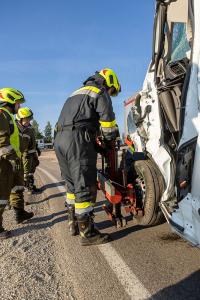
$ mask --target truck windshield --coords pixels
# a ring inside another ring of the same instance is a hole
[[[128,133],[131,134],[135,132],[136,130],[137,132],[137,129],[134,122],[133,115],[132,111],[130,111],[127,118],[127,123]]]
[[[171,61],[177,61],[187,57],[187,51],[191,50],[189,43],[187,39],[186,30],[186,24],[184,23],[174,23],[173,27],[172,40],[172,48],[171,57]]]

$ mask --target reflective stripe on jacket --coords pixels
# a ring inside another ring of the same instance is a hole
[[[57,125],[59,131],[62,131],[65,127],[74,125],[82,127],[83,126],[92,128],[96,132],[99,130],[100,124],[104,135],[106,139],[110,139],[115,135],[116,127],[115,115],[113,111],[112,102],[110,97],[104,87],[98,88],[100,87],[92,85],[89,81],[87,85],[81,88],[72,93],[65,103],[61,112]]]

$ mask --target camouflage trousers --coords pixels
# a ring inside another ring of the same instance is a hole
[[[14,172],[11,164],[8,160],[4,159],[0,159],[0,230],[2,227],[2,216],[5,208],[9,203],[12,207],[19,208],[23,208],[24,206],[24,198],[23,194],[24,188],[24,179],[23,166],[21,166],[20,170]]]

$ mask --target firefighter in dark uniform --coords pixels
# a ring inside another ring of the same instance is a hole
[[[4,88],[0,90],[0,239],[6,238],[10,236],[10,232],[3,229],[2,222],[2,216],[6,205],[9,204],[9,197],[10,199],[10,203],[14,210],[15,216],[17,223],[21,223],[25,220],[29,219],[33,216],[33,212],[28,212],[24,210],[24,203],[23,192],[24,188],[23,167],[21,157],[19,132],[13,115],[17,113],[21,103],[25,102],[23,94],[19,91],[15,89],[11,88]]]
[[[81,245],[87,245],[98,244],[107,242],[109,238],[108,234],[102,234],[95,228],[93,220],[93,209],[96,199],[97,189],[96,182],[97,172],[96,167],[97,153],[95,147],[96,137],[99,131],[100,127],[105,139],[109,141],[116,137],[116,122],[111,100],[110,96],[116,96],[121,90],[116,74],[112,69],[105,68],[87,79],[84,83],[83,87],[77,90],[68,98],[63,107],[56,126],[56,135],[54,145],[61,171],[61,174],[66,183],[67,189],[66,200],[68,207],[69,228],[72,235],[76,235],[79,231],[81,238]]]
[[[30,193],[39,191],[34,184],[34,175],[36,168],[39,164],[38,156],[36,139],[34,130],[30,123],[30,122],[33,118],[33,113],[31,109],[27,107],[24,107],[19,109],[17,114],[16,117],[17,121],[17,125],[19,130],[21,141],[21,146],[22,158],[24,170],[24,176],[25,186],[28,190]]]

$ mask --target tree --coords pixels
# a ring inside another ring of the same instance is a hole
[[[33,120],[32,123],[32,127],[34,128],[36,139],[42,139],[43,137],[43,136],[39,128],[39,125],[36,120]]]
[[[45,127],[44,131],[45,141],[47,143],[51,143],[52,141],[52,127],[49,121],[48,121],[46,126]]]

